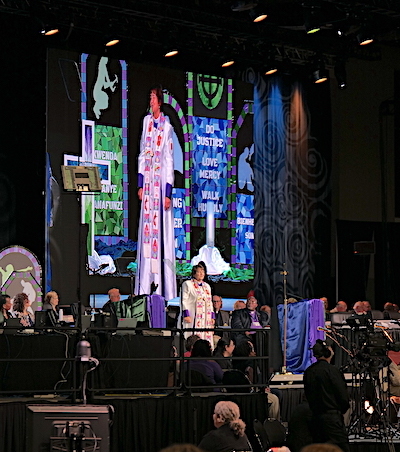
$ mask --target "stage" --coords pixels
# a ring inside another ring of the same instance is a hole
[[[254,419],[264,420],[267,415],[267,408],[264,394],[226,394],[176,395],[172,394],[166,395],[154,395],[146,394],[129,397],[101,397],[94,400],[95,406],[104,405],[109,407],[110,414],[110,452],[130,451],[155,452],[171,444],[189,442],[197,445],[204,434],[213,428],[212,421],[212,416],[214,405],[218,400],[234,400],[241,408],[242,417],[248,426],[246,430],[253,445],[254,452],[259,452],[260,448],[254,436],[252,425]],[[0,400],[0,451],[5,452],[25,452],[32,449],[27,448],[26,440],[27,424],[27,406],[34,404],[53,405],[64,405],[68,402],[62,398],[43,399],[33,398],[9,398]],[[388,444],[380,439],[350,438],[350,447],[352,452],[371,452],[388,450]],[[400,451],[400,444],[398,439],[393,440],[396,451]],[[295,398],[291,393],[292,389],[288,389],[287,392],[293,402]],[[287,413],[288,409],[283,402],[282,411]],[[100,433],[106,442],[106,431]]]

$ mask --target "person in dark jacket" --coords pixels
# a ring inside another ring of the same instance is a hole
[[[349,452],[349,447],[348,436],[344,422],[343,416],[349,408],[349,398],[345,380],[339,369],[330,363],[333,356],[333,349],[320,339],[316,343],[313,347],[313,354],[317,361],[307,368],[303,378],[305,394],[311,410],[314,429],[312,433],[314,442],[319,443],[325,442],[335,444],[341,448],[344,452]]]
[[[250,449],[248,440],[245,431],[246,424],[240,419],[240,411],[238,405],[233,402],[227,401],[221,401],[215,405],[213,417],[214,425],[216,429],[209,432],[204,436],[199,445],[199,448],[207,452],[229,452],[233,450],[248,450]]]

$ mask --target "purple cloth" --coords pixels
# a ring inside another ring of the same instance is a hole
[[[147,310],[149,314],[150,322],[150,327],[155,328],[166,328],[166,321],[165,302],[165,298],[158,294],[154,294],[147,297]]]
[[[324,340],[324,331],[318,331],[317,328],[320,327],[325,327],[325,322],[324,303],[319,299],[313,299],[308,301],[309,305],[309,332],[308,336],[309,342],[309,348],[311,349],[318,339]],[[310,358],[311,364],[317,360],[312,356],[312,352],[310,349]]]

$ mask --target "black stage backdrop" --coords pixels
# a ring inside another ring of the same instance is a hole
[[[400,251],[400,224],[396,223],[349,221],[342,220],[336,222],[337,232],[338,262],[338,300],[345,300],[348,304],[367,299],[367,293],[372,293],[376,299],[373,308],[382,310],[385,302],[396,302],[400,288],[400,281],[398,277],[400,273],[400,262],[398,258]],[[375,254],[354,253],[354,242],[373,242],[375,246]],[[374,287],[368,288],[368,284],[374,281]]]

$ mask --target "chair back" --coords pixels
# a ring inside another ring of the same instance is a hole
[[[270,446],[267,434],[264,428],[262,423],[258,420],[254,419],[253,423],[253,427],[255,435],[255,436],[260,447],[261,452],[267,451],[270,447]]]
[[[269,447],[280,447],[284,445],[286,441],[286,429],[282,423],[275,419],[265,419],[263,426],[267,436]]]

